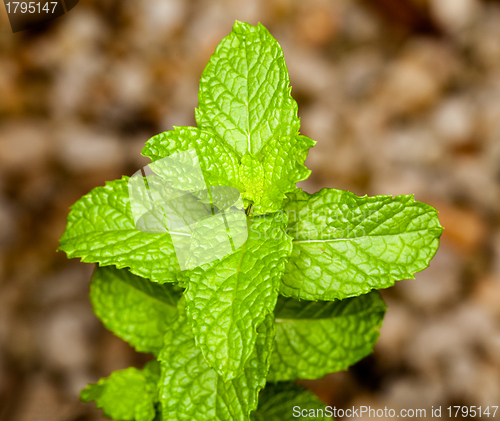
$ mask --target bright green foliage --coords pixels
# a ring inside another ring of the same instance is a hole
[[[322,302],[300,301],[290,298],[281,297],[275,309],[276,327],[275,350],[272,355],[268,381],[282,381],[300,379],[318,379],[329,373],[345,370],[350,366],[371,353],[379,335],[378,330],[381,326],[386,307],[378,292],[373,292],[366,295],[335,302]]]
[[[158,383],[160,375],[160,368],[157,361],[153,361],[145,365],[144,370],[139,370],[133,367],[113,372],[108,378],[103,378],[94,384],[90,384],[81,392],[80,397],[84,402],[95,401],[97,407],[102,409],[107,416],[119,421],[153,421],[156,414],[155,405],[158,401]]]
[[[274,139],[297,134],[300,126],[297,114],[297,105],[290,94],[289,77],[281,48],[277,42],[261,24],[255,27],[238,21],[232,31],[218,46],[202,74],[199,95],[199,107],[196,114],[197,124],[216,133],[229,145],[242,156],[247,152],[258,154],[265,144]]]
[[[134,275],[126,270],[119,270],[113,267],[97,267],[92,278],[90,297],[95,313],[107,328],[114,332],[117,336],[130,343],[138,351],[157,355],[163,346],[163,336],[177,317],[177,302],[182,293],[181,289],[172,285],[160,285]]]
[[[325,406],[314,394],[291,382],[281,382],[276,384],[268,383],[259,396],[259,404],[258,409],[252,414],[251,421],[283,421],[306,420],[333,420],[329,416]],[[312,413],[307,411],[308,417],[302,417],[298,411],[293,412],[293,407],[297,407],[314,411],[315,415],[320,414],[320,416],[308,416]]]
[[[199,95],[199,107],[196,113],[196,119],[198,126],[216,133],[228,145],[235,151],[242,160],[241,180],[245,188],[242,192],[244,197],[254,202],[254,213],[261,214],[279,210],[286,193],[295,189],[295,183],[308,177],[311,172],[303,165],[308,149],[314,145],[314,141],[303,136],[299,136],[300,120],[297,116],[297,104],[290,94],[291,88],[283,53],[278,43],[262,25],[253,26],[237,21],[231,33],[220,43],[201,76]],[[253,180],[247,178],[250,173]]]
[[[307,419],[326,419],[324,405],[315,396],[293,384],[296,379],[314,379],[349,367],[372,351],[386,308],[376,289],[385,288],[424,269],[436,252],[442,230],[435,209],[408,196],[359,197],[343,190],[325,189],[312,195],[296,189],[296,183],[310,175],[304,164],[308,151],[316,143],[299,132],[300,124],[281,47],[263,26],[237,22],[229,35],[221,41],[201,77],[196,119],[198,127],[178,127],[149,139],[142,152],[153,162],[141,173],[97,187],[73,205],[59,246],[68,256],[98,264],[90,288],[94,310],[105,326],[138,350],[158,357],[141,371],[134,368],[119,371],[82,391],[82,400],[94,402],[115,420],[156,421],[194,420],[241,421],[277,421],[297,419],[294,406],[309,410]]]
[[[264,169],[262,163],[255,157],[248,153],[242,157],[239,169],[239,177],[243,187],[243,197],[250,201],[257,197],[262,197],[264,190]]]
[[[268,314],[272,313],[278,297],[278,291],[286,260],[291,252],[291,238],[284,233],[285,222],[272,216],[253,217],[249,226],[249,236],[244,246],[238,251],[219,261],[214,262],[195,269],[191,272],[186,293],[187,312],[192,323],[196,341],[209,365],[215,368],[225,381],[236,377],[254,350],[257,333],[257,328]]]
[[[80,257],[83,262],[105,265],[114,265],[119,268],[129,267],[132,273],[161,283],[174,281],[179,270],[179,266],[177,261],[170,234],[166,233],[151,233],[138,230],[134,224],[129,201],[128,178],[124,176],[121,180],[107,182],[105,187],[96,187],[72,206],[65,233],[60,240],[60,250],[65,251],[69,258]]]
[[[163,421],[178,420],[194,421],[229,420],[248,420],[250,412],[257,407],[258,392],[265,386],[265,380],[269,365],[269,357],[274,335],[274,327],[272,317],[268,316],[258,329],[257,339],[252,354],[245,365],[235,378],[226,382],[212,369],[206,363],[200,350],[196,345],[192,331],[181,310],[181,315],[177,321],[165,335],[165,347],[160,356],[162,370],[161,374],[160,397],[162,404]]]
[[[359,197],[349,192],[332,189],[324,189],[312,195],[299,189],[290,195],[285,209],[289,217],[288,233],[294,237],[293,253],[288,263],[281,287],[281,293],[286,296],[310,300],[326,300],[341,299],[366,293],[373,289],[388,288],[397,280],[414,278],[415,273],[426,268],[437,250],[442,229],[435,209],[426,204],[414,201],[413,196],[392,196]]]
[[[206,183],[210,186],[229,186],[240,187],[239,178],[239,155],[218,136],[214,133],[209,131],[191,127],[174,127],[173,131],[164,132],[153,137],[146,144],[142,152],[144,156],[148,157],[154,162],[166,157],[175,153],[192,150],[196,150],[200,165],[204,173]]]

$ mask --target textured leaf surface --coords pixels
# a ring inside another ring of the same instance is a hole
[[[253,201],[257,198],[262,197],[264,180],[264,169],[262,163],[255,157],[249,154],[243,156],[239,172],[240,180],[244,187],[243,196],[245,199]]]
[[[307,179],[311,172],[304,164],[308,151],[316,142],[305,136],[300,135],[292,137],[283,137],[277,142],[270,142],[265,145],[261,152],[260,156],[262,160],[265,173],[263,184],[263,193],[260,199],[256,198],[256,213],[265,213],[282,209],[283,200],[286,193],[293,191],[297,182]]]
[[[359,197],[349,192],[332,189],[324,189],[312,195],[299,190],[289,195],[285,209],[289,218],[288,233],[293,236],[293,251],[286,268],[280,291],[283,295],[310,300],[331,300],[360,295],[374,289],[386,288],[393,285],[396,280],[413,279],[415,273],[426,268],[437,250],[442,229],[435,208],[414,200],[413,196],[392,196]]]
[[[165,347],[161,353],[160,357],[162,369],[160,385],[160,399],[162,403],[162,412],[164,421],[180,420],[185,421],[239,421],[248,420],[250,412],[256,408],[259,390],[265,386],[265,379],[269,365],[269,355],[272,349],[274,330],[272,316],[268,316],[258,329],[257,340],[253,351],[245,366],[235,378],[226,382],[212,369],[207,364],[200,350],[195,344],[193,333],[185,317],[181,316],[171,330],[167,331],[165,338]]]
[[[247,162],[242,162],[242,182],[246,187],[245,196],[255,204],[254,212],[258,214],[279,210],[286,193],[293,190],[296,182],[307,178],[310,173],[304,165],[307,151],[315,142],[299,134],[300,121],[297,115],[297,104],[290,94],[289,77],[281,48],[277,42],[262,25],[254,26],[237,21],[231,33],[220,43],[201,76],[199,95],[199,107],[195,113],[198,126],[218,134],[223,141],[237,152],[243,158],[247,153],[258,160],[261,164],[254,163],[249,167]],[[254,180],[248,178],[254,176]]]
[[[251,421],[282,421],[305,420],[332,420],[333,418],[327,416],[326,405],[322,402],[311,392],[291,382],[283,382],[275,384],[268,383],[259,396],[259,405],[257,410],[252,413]],[[301,416],[302,409],[307,409],[305,417]]]
[[[69,258],[79,257],[83,262],[92,263],[98,263],[103,266],[114,265],[119,268],[129,267],[131,272],[137,275],[161,283],[175,281],[180,269],[175,253],[170,234],[166,233],[154,233],[139,231],[135,226],[129,201],[128,178],[124,176],[121,180],[107,182],[105,186],[94,188],[91,192],[84,196],[71,207],[66,230],[60,241],[60,250],[65,251]]]
[[[198,125],[219,134],[221,138],[241,155],[248,151],[256,155],[268,141],[288,135],[294,135],[298,132],[300,123],[297,114],[297,104],[290,95],[289,78],[282,51],[278,43],[262,25],[254,26],[241,22],[236,22],[231,33],[221,41],[206,67],[200,80],[199,105],[196,116]]]
[[[327,374],[345,369],[371,353],[379,335],[378,330],[381,326],[386,307],[379,293],[375,291],[369,294],[334,302],[323,302],[301,301],[291,298],[280,297],[275,310],[276,326],[275,348],[272,356],[268,381],[284,381],[298,379],[317,379]]]
[[[209,365],[215,369],[225,380],[236,377],[253,351],[257,335],[256,330],[266,316],[273,311],[278,295],[278,291],[286,260],[291,251],[291,238],[284,233],[285,221],[279,219],[280,214],[250,218],[248,239],[241,249],[219,261],[204,265],[191,271],[185,294],[188,316],[192,324],[197,343]]]
[[[88,385],[80,394],[80,398],[85,402],[95,401],[97,407],[102,409],[106,416],[110,417],[116,420],[127,421],[152,421],[156,416],[155,405],[158,400],[158,394],[157,389],[160,376],[160,369],[158,361],[154,361],[147,364],[142,371],[133,367],[113,372],[109,377],[100,379],[97,383]]]
[[[177,307],[177,302],[182,293],[181,289],[170,284],[160,285],[134,275],[125,269],[117,269],[113,267],[96,267],[90,287],[90,299],[93,305],[94,312],[108,329],[112,331],[118,336],[132,345],[137,351],[157,354],[163,346],[163,338],[166,331],[178,316]]]
[[[239,166],[239,156],[230,145],[226,144],[216,133],[191,127],[174,127],[174,130],[165,132],[155,136],[147,142],[142,152],[144,156],[148,157],[154,162],[178,152],[182,152],[191,150],[195,150],[206,182],[208,186],[239,186],[238,178]]]

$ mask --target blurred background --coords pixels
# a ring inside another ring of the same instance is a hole
[[[360,194],[412,194],[438,208],[445,229],[439,251],[428,269],[382,293],[389,306],[375,353],[346,372],[333,374],[320,381],[306,383],[327,403],[343,408],[356,405],[409,409],[453,405],[500,406],[500,2],[481,0],[231,0],[82,0],[72,12],[42,27],[12,34],[4,18],[0,40],[0,420],[5,421],[77,421],[105,419],[93,405],[78,402],[79,389],[114,370],[144,363],[149,357],[138,355],[125,343],[104,329],[92,312],[87,295],[92,266],[69,260],[56,250],[71,204],[91,189],[149,164],[139,153],[149,137],[178,125],[193,125],[199,76],[219,40],[230,32],[235,19],[264,24],[283,46],[304,133],[317,141],[306,162],[314,174],[301,186],[311,193],[325,186],[345,189]]]

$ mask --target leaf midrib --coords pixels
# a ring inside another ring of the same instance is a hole
[[[291,322],[291,323],[299,321],[307,321],[307,322],[323,320],[334,320],[340,318],[354,316],[359,316],[364,317],[373,314],[377,312],[385,311],[385,307],[379,304],[378,306],[364,310],[365,311],[343,314],[341,314],[328,317],[312,318],[313,317],[301,318],[276,318],[275,321],[276,324],[283,323]]]
[[[442,230],[438,228],[424,228],[417,230],[407,231],[395,234],[387,234],[367,235],[355,237],[347,238],[334,239],[302,240],[295,240],[291,243],[296,244],[319,243],[326,243],[348,241],[352,241],[367,238],[378,238],[393,237],[397,237],[420,232],[430,232],[434,231],[437,233]]]

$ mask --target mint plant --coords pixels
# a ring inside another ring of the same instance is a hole
[[[90,297],[95,313],[106,327],[139,351],[155,356],[142,370],[131,368],[115,372],[82,390],[81,399],[93,402],[114,420],[294,420],[292,407],[319,409],[325,407],[315,396],[295,384],[297,379],[318,379],[328,373],[344,370],[373,351],[386,307],[379,293],[371,290],[386,288],[426,268],[437,249],[442,229],[435,209],[408,196],[359,197],[349,192],[328,188],[311,195],[296,188],[296,183],[307,178],[311,172],[303,165],[308,151],[316,142],[299,133],[300,124],[281,47],[263,26],[236,22],[231,33],[220,43],[201,76],[196,127],[178,127],[149,139],[142,152],[161,174],[155,179],[140,173],[137,180],[148,186],[144,217],[135,218],[131,196],[131,178],[125,177],[94,189],[73,205],[59,247],[71,258],[98,264],[91,280]],[[194,185],[193,178],[174,165],[160,165],[163,160],[192,151],[202,172],[208,195],[185,187]],[[245,224],[245,240],[238,242],[227,209],[238,208],[236,199],[219,194],[223,185],[240,194]],[[210,256],[201,264],[180,268],[178,243],[183,235],[189,256]],[[190,229],[182,232],[165,226],[167,208]],[[161,204],[166,190],[182,200],[174,205]],[[188,225],[197,208],[212,216]],[[230,253],[220,251],[223,240],[232,246]],[[147,195],[156,197],[154,204],[147,202]],[[168,177],[170,185],[161,184]]]

